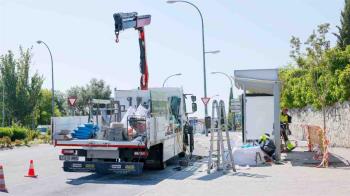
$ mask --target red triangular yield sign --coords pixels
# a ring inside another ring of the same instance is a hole
[[[68,97],[68,104],[73,107],[75,105],[77,98],[78,97]]]
[[[207,105],[210,100],[210,97],[202,97],[201,99],[204,105]]]

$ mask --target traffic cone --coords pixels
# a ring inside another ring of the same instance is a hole
[[[0,166],[0,192],[4,192],[8,193],[8,191],[6,187],[5,182],[3,170],[3,166],[1,164]]]
[[[35,176],[34,163],[33,165],[33,160],[30,160],[30,166],[28,171],[28,175],[25,175],[25,177],[31,177],[36,178],[37,176],[36,174]]]

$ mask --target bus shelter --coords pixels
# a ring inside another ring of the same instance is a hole
[[[249,70],[234,70],[234,78],[235,86],[239,89],[243,90],[242,100],[242,129],[243,135],[247,134],[247,117],[252,116],[256,113],[258,113],[258,109],[256,109],[256,112],[253,110],[247,111],[247,91],[249,95],[250,94],[263,94],[273,96],[272,99],[273,99],[270,105],[266,104],[267,109],[272,110],[271,112],[266,115],[255,117],[258,118],[266,118],[270,117],[273,124],[271,126],[273,129],[272,133],[276,147],[276,159],[280,160],[281,156],[280,145],[281,147],[280,132],[280,83],[278,75],[278,69],[253,69]],[[254,123],[258,122],[258,120],[254,122],[250,121],[248,123]],[[255,125],[259,127],[259,124]]]

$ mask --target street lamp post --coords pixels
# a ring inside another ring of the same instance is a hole
[[[176,76],[180,76],[183,74],[181,73],[176,73],[178,74],[174,74],[167,77],[164,81],[162,86],[163,86],[164,88],[165,84],[169,78]]]
[[[230,76],[227,74],[223,72],[211,72],[211,74],[219,74],[223,75],[229,79],[230,81],[231,88],[230,91],[231,89],[230,93],[232,92],[233,94],[233,82],[231,76]],[[232,123],[232,127],[235,128],[235,118],[233,115]],[[234,128],[233,130],[235,131]],[[230,106],[229,107],[230,109]]]
[[[197,6],[192,3],[187,1],[177,0],[168,0],[167,3],[172,4],[172,3],[176,3],[181,2],[179,3],[184,3],[188,4],[192,6],[197,10],[199,14],[201,19],[202,31],[202,44],[203,62],[203,74],[204,82],[203,80],[204,86],[204,97],[207,97],[207,92],[206,75],[206,71],[205,56],[206,52],[205,51],[205,47],[204,30],[204,26],[203,17],[201,12]],[[205,106],[205,117],[209,116],[208,115],[208,109],[206,104]],[[208,136],[208,132],[206,128],[205,129],[206,136]]]
[[[51,69],[52,85],[52,98],[51,102],[52,112],[52,117],[54,117],[54,105],[55,107],[54,102],[54,74],[53,63],[53,59],[51,51],[48,46],[44,41],[39,40],[38,39],[37,44],[44,44],[48,50],[50,55],[51,61]],[[53,122],[52,125],[52,130],[51,130],[53,133]]]

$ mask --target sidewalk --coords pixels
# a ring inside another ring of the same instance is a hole
[[[251,168],[240,167],[236,173],[231,172],[225,175],[219,171],[215,171],[208,175],[206,171],[206,157],[208,152],[209,138],[202,135],[196,135],[195,141],[196,147],[195,154],[203,156],[203,158],[195,163],[158,184],[154,187],[141,194],[142,195],[237,195],[309,195],[315,195],[319,196],[324,195],[349,195],[350,189],[350,166],[345,164],[340,164],[341,160],[350,160],[350,149],[331,148],[331,152],[334,152],[336,157],[331,163],[329,168],[316,168],[317,162],[307,159],[314,154],[305,151],[303,147],[295,149],[297,151],[287,154],[282,153],[286,161],[283,165],[274,165],[262,167],[249,167]],[[338,157],[343,157],[343,159],[336,158]]]

